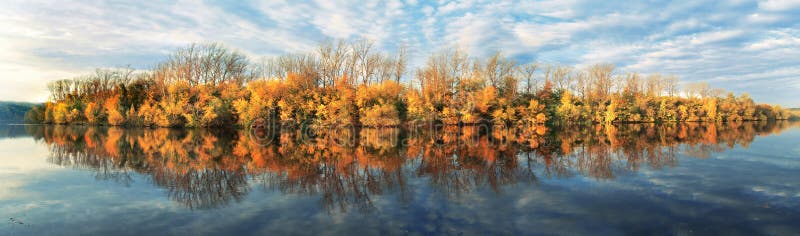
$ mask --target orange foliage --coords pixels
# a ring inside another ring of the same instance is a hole
[[[113,126],[123,125],[126,120],[122,113],[119,109],[120,109],[119,104],[119,96],[115,96],[110,98],[105,102],[103,106],[105,110],[108,115],[108,121],[109,125],[115,125]]]

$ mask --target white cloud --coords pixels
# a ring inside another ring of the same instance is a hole
[[[711,32],[706,32],[693,36],[689,42],[694,45],[700,45],[718,42],[732,39],[739,36],[743,35],[744,31],[736,29],[738,30],[713,31]]]
[[[749,15],[748,14],[747,20],[750,22],[757,24],[766,24],[773,23],[781,21],[784,17],[782,15],[763,13],[754,13]]]
[[[610,45],[603,42],[597,42],[589,44],[589,48],[597,48],[602,50],[592,50],[581,56],[582,64],[576,65],[580,68],[582,68],[596,63],[607,62],[619,64],[631,60],[630,56],[638,55],[643,48],[643,45],[632,44]]]
[[[575,0],[546,0],[542,1],[530,1],[514,2],[514,11],[519,12],[523,12],[529,14],[533,14],[550,17],[565,19],[577,17],[576,16],[575,8],[579,5],[579,1]]]
[[[800,1],[796,0],[763,0],[758,2],[758,7],[761,9],[771,11],[779,11],[790,10],[800,8]]]
[[[538,48],[550,45],[559,45],[571,43],[574,36],[580,33],[590,34],[616,27],[621,27],[628,26],[636,22],[640,22],[646,17],[638,15],[626,15],[614,13],[608,15],[593,17],[580,21],[561,22],[555,23],[536,23],[528,22],[515,24],[514,33],[520,40],[522,44],[534,48]]]
[[[790,32],[784,31],[775,31],[768,33],[771,35],[763,40],[753,42],[745,48],[748,50],[755,51],[767,50],[771,49],[786,48],[793,49],[800,48],[800,36],[793,36]]]
[[[588,29],[590,25],[582,22],[569,22],[567,23],[548,24],[528,23],[523,23],[515,25],[514,32],[521,41],[522,44],[533,48],[537,48],[549,45],[555,45],[568,43],[572,36],[574,34],[578,31]]]
[[[446,3],[438,7],[438,13],[441,14],[448,14],[453,12],[472,8],[473,6],[473,1],[471,0],[455,0]]]
[[[430,17],[433,14],[434,10],[432,6],[429,6],[427,5],[422,8],[422,11],[425,15]]]

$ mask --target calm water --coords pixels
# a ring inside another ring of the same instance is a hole
[[[800,235],[800,124],[781,122],[771,123],[594,126],[558,129],[535,127],[522,130],[487,129],[479,127],[408,130],[389,129],[377,130],[286,131],[274,135],[198,130],[95,128],[60,126],[0,126],[0,235],[49,235],[254,234],[466,234],[655,234]]]

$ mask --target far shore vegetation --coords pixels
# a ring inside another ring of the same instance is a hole
[[[505,125],[522,125],[590,123],[732,122],[758,120],[780,120],[790,118],[791,112],[778,106],[755,103],[747,93],[738,95],[711,87],[706,83],[679,84],[677,76],[620,71],[611,64],[597,64],[578,68],[570,66],[533,63],[521,64],[498,53],[486,58],[476,58],[458,50],[442,51],[429,56],[426,63],[419,68],[408,68],[406,49],[402,46],[394,53],[379,52],[368,40],[323,42],[317,50],[303,54],[294,54],[253,62],[242,54],[218,44],[191,45],[179,50],[150,70],[140,71],[128,68],[116,69],[97,69],[95,73],[69,79],[55,81],[49,84],[50,100],[33,108],[26,114],[27,123],[74,124],[148,127],[247,127],[255,121],[284,122],[322,127],[344,125],[368,127],[391,127],[416,122],[462,125],[491,123]]]
[[[0,101],[0,124],[9,123],[23,123],[26,112],[36,105],[36,104],[24,102],[12,102]]]

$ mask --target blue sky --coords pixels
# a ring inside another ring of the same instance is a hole
[[[373,1],[205,1],[38,1],[0,0],[0,100],[43,101],[47,98],[45,82],[87,73],[98,67],[116,67],[129,65],[138,69],[149,69],[176,49],[193,42],[220,42],[249,56],[252,60],[287,53],[312,51],[319,42],[328,38],[366,38],[374,41],[378,47],[390,53],[400,44],[408,45],[411,65],[420,65],[429,54],[445,49],[458,47],[479,58],[500,50],[520,62],[535,61],[573,65],[579,68],[593,63],[606,62],[617,64],[619,72],[677,74],[684,82],[707,81],[712,85],[737,93],[748,92],[756,101],[800,108],[800,4],[800,0],[732,1],[553,1],[423,1],[419,0]]]

